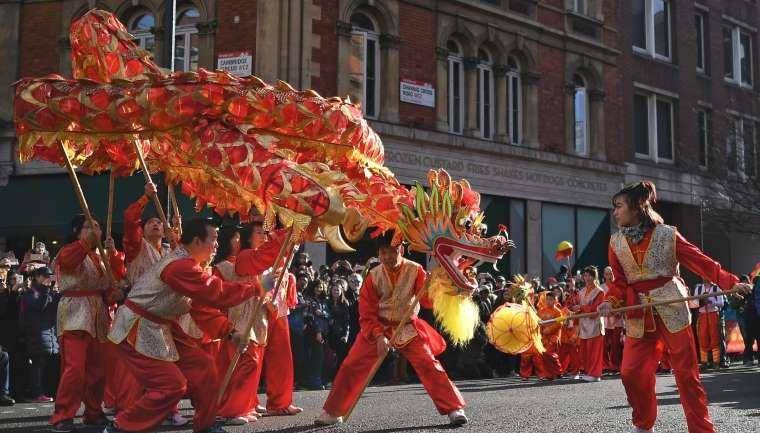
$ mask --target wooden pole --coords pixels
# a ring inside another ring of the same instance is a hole
[[[411,299],[412,302],[402,316],[403,318],[395,328],[389,340],[389,350],[383,355],[378,357],[369,372],[364,382],[360,392],[352,403],[347,412],[343,417],[343,421],[346,422],[351,415],[359,400],[364,391],[371,382],[387,356],[388,353],[395,343],[402,331],[413,314],[419,302],[420,297],[424,296],[427,290],[427,283],[426,285],[418,296],[413,295]]]
[[[139,140],[135,139],[133,142],[139,162],[145,177],[146,183],[153,183],[147,164],[145,160],[142,148]],[[159,217],[164,225],[166,235],[167,235],[171,227],[166,217],[166,215],[161,205],[160,200],[157,194],[153,194],[152,197],[157,214],[158,213]]]
[[[736,288],[725,291],[715,292],[675,299],[635,305],[612,309],[609,313],[614,314],[641,309],[676,303],[709,298],[724,295],[728,295],[742,291],[742,288]],[[596,317],[600,315],[598,312],[592,312],[590,313],[574,314],[567,316],[544,320],[539,322],[539,325],[545,325],[560,321],[574,320],[575,319]]]
[[[95,223],[84,195],[82,188],[75,170],[67,153],[65,145],[62,140],[60,143],[60,149],[65,159],[66,167],[77,197],[80,206],[87,220],[93,228]],[[108,276],[111,284],[115,285],[116,281],[111,271],[109,258],[104,249],[101,239],[97,238],[97,248],[101,258],[100,264],[101,270],[104,274]]]
[[[172,214],[175,216],[181,217],[176,196],[173,185],[167,183],[168,193],[168,199]]]
[[[115,179],[115,175],[113,169],[110,170],[109,177],[108,202],[107,215],[106,233],[106,237],[108,238],[112,237],[113,213],[114,201]]]
[[[273,290],[278,290],[283,281],[294,255],[295,240],[298,236],[294,226],[291,226],[288,233],[286,240],[283,244],[274,263],[273,269],[277,269],[284,256],[286,257]],[[239,360],[247,345],[247,343],[241,347],[238,347],[225,374],[217,396],[217,402],[221,403],[234,371]],[[263,313],[261,308],[266,302],[260,302],[249,319],[244,329],[244,335],[249,336],[257,315]]]

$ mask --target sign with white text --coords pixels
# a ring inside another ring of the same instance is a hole
[[[435,91],[432,84],[430,83],[407,79],[401,79],[400,86],[400,100],[403,102],[430,107],[435,107]]]
[[[252,67],[253,63],[253,57],[251,51],[245,51],[241,52],[232,52],[220,53],[217,60],[217,69],[226,71],[235,76],[243,77],[252,75],[253,71]]]

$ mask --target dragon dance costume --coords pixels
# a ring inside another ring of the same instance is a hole
[[[403,258],[399,269],[389,269],[384,265],[379,265],[370,271],[360,290],[359,308],[360,320],[360,333],[340,368],[334,381],[332,389],[324,405],[325,413],[337,417],[344,416],[362,391],[362,385],[371,366],[378,358],[376,340],[384,335],[389,338],[412,301],[412,295],[419,294],[425,285],[426,273],[420,265]],[[448,414],[464,407],[466,403],[455,385],[451,382],[441,364],[435,357],[445,349],[443,338],[429,325],[417,316],[418,307],[401,332],[395,346],[414,368],[423,385],[432,399],[439,413]],[[429,301],[423,296],[419,303],[429,308]]]
[[[621,369],[622,380],[633,412],[633,424],[640,429],[650,430],[656,421],[657,403],[655,391],[655,375],[663,348],[667,350],[685,414],[689,433],[713,433],[715,429],[708,413],[706,394],[700,380],[688,305],[685,301],[626,313],[625,320],[626,338]],[[615,276],[614,281],[608,283],[609,291],[607,295],[613,305],[632,305],[674,299],[688,296],[688,290],[679,275],[679,263],[708,281],[713,281],[723,289],[729,289],[740,280],[736,276],[722,269],[720,264],[710,258],[689,242],[672,226],[659,224],[647,230],[642,239],[636,242],[619,232],[611,236],[608,257]]]

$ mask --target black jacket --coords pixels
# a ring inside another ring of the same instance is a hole
[[[27,350],[30,355],[41,354],[57,354],[59,349],[56,333],[57,310],[60,295],[41,285],[33,284],[31,288],[22,295],[20,309],[19,324],[26,341]]]

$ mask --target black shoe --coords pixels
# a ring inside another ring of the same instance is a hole
[[[99,415],[101,416],[91,419],[83,419],[83,425],[89,427],[104,427],[108,426],[111,422],[105,415]]]
[[[227,431],[223,429],[220,423],[216,423],[216,424],[209,428],[200,431],[199,433],[228,433]],[[103,432],[106,433],[111,433],[109,432]]]
[[[118,428],[115,423],[111,421],[107,423],[101,433],[124,433],[122,430],[118,429]]]
[[[15,400],[8,395],[3,395],[1,396],[0,397],[0,406],[12,406],[15,404]]]
[[[54,424],[51,430],[54,433],[70,433],[75,431],[74,423],[72,419],[67,419],[69,420],[64,420]]]

